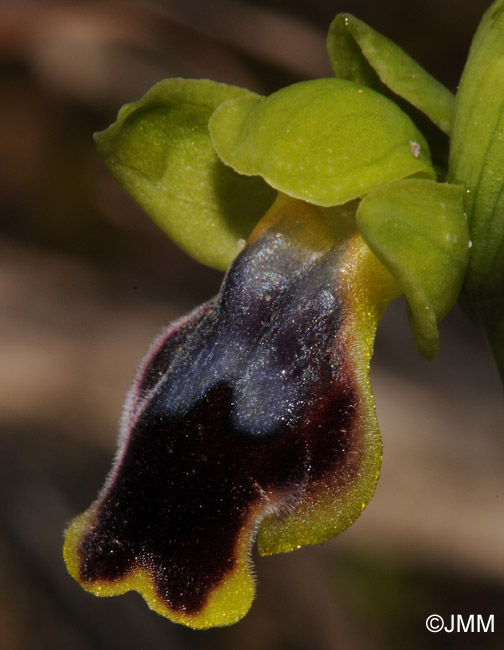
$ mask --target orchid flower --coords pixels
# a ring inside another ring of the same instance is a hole
[[[493,332],[504,332],[503,318],[495,320],[495,310],[502,312],[504,261],[499,255],[504,237],[501,170],[504,159],[501,127],[504,83],[494,70],[481,75],[488,62],[500,71],[504,54],[504,1],[498,0],[482,20],[457,99],[394,44],[351,15],[338,15],[329,30],[328,49],[336,77],[296,83],[265,98],[247,90],[206,80],[168,79],[157,84],[139,101],[122,108],[115,123],[96,136],[98,150],[114,177],[169,237],[198,261],[226,272],[219,294],[169,327],[155,340],[141,364],[126,400],[115,461],[97,501],[66,530],[64,553],[69,572],[87,590],[102,597],[137,590],[155,612],[197,629],[231,624],[243,617],[251,606],[255,589],[250,554],[254,541],[263,556],[322,542],[346,529],[360,514],[372,496],[380,470],[381,444],[369,379],[369,366],[378,321],[389,302],[404,294],[416,347],[425,358],[434,359],[439,345],[437,325],[461,295]],[[477,93],[492,91],[495,97],[488,110]],[[471,122],[474,105],[481,111],[481,120]],[[489,229],[497,238],[486,244]],[[497,348],[504,337],[495,334]]]

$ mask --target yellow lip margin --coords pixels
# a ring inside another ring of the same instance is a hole
[[[337,345],[346,367],[350,371],[359,399],[352,437],[355,443],[349,453],[349,462],[358,467],[356,474],[345,467],[335,476],[326,476],[310,483],[298,504],[284,517],[267,516],[260,524],[257,541],[259,553],[265,555],[289,552],[302,546],[320,543],[340,533],[354,522],[369,502],[375,490],[380,471],[382,446],[370,383],[369,370],[377,324],[386,306],[402,293],[398,284],[365,244],[360,234],[356,230],[343,244],[344,250],[339,267],[335,269],[334,280],[344,305],[344,320],[336,342],[329,342],[328,345]]]
[[[80,556],[78,548],[81,541],[89,532],[93,524],[96,506],[92,507],[74,519],[66,530],[63,554],[68,572],[85,590],[97,596],[102,597],[121,595],[130,591],[136,591],[143,597],[150,609],[174,622],[183,624],[194,629],[202,629],[231,625],[243,618],[250,609],[255,593],[255,581],[251,569],[250,550],[261,508],[257,506],[249,517],[246,525],[241,532],[237,544],[236,561],[234,567],[211,592],[201,611],[195,614],[171,609],[168,603],[162,600],[156,590],[154,582],[148,569],[142,567],[135,569],[121,579],[113,582],[103,581],[86,582],[80,578]]]
[[[344,250],[341,261],[334,270],[334,282],[343,301],[345,315],[337,341],[327,343],[335,345],[358,390],[359,403],[355,422],[356,444],[352,446],[350,462],[358,470],[339,477],[325,476],[308,484],[299,502],[281,516],[271,514],[274,502],[264,494],[251,508],[236,542],[234,567],[209,590],[209,596],[199,612],[193,613],[173,609],[157,592],[152,570],[144,564],[133,568],[127,575],[114,581],[100,580],[90,582],[81,579],[81,567],[84,560],[79,551],[80,542],[92,531],[100,500],[71,522],[65,534],[64,559],[70,575],[87,591],[100,597],[120,595],[133,590],[139,592],[152,610],[174,622],[198,629],[230,625],[240,620],[249,610],[255,594],[255,584],[250,561],[250,549],[257,530],[259,552],[264,555],[290,551],[303,545],[319,543],[341,532],[356,519],[372,496],[378,477],[381,458],[381,442],[375,416],[369,380],[369,365],[377,322],[386,305],[401,293],[396,282],[364,243],[358,231],[340,243]],[[298,229],[294,239],[300,238],[309,250],[327,251],[335,241],[330,236],[319,208],[280,195],[266,218],[254,232],[248,243],[269,227],[282,221],[287,235],[293,236],[292,229]],[[307,220],[317,224],[317,231],[311,241]]]

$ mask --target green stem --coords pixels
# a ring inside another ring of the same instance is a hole
[[[486,337],[490,345],[501,379],[504,385],[504,298],[500,297],[476,302],[469,304],[470,311],[474,314]]]

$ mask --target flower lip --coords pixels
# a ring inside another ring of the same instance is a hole
[[[250,544],[262,521],[289,516],[307,499],[311,505],[321,496],[338,512],[347,492],[351,503],[350,514],[344,516],[341,529],[356,517],[370,496],[368,485],[377,479],[375,452],[375,428],[351,361],[345,354],[348,300],[334,274],[348,245],[331,245],[319,208],[293,201],[299,220],[281,219],[288,207],[276,207],[278,225],[261,227],[250,240],[227,275],[219,296],[174,326],[157,342],[140,370],[128,402],[120,451],[100,499],[67,532],[66,558],[71,572],[87,590],[106,596],[134,589],[142,592],[152,608],[176,620],[198,627],[231,623],[245,614],[255,590],[249,564]],[[331,532],[313,532],[310,513],[299,520],[300,531],[306,531],[313,544],[329,536]],[[370,432],[360,430],[363,420],[372,425]],[[358,487],[365,473],[364,488]]]

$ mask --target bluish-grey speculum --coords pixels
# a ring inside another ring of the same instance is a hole
[[[79,544],[81,582],[116,581],[139,567],[151,574],[158,596],[170,609],[190,613],[201,611],[211,592],[235,566],[239,536],[257,505],[284,495],[286,504],[295,503],[307,483],[333,474],[352,449],[351,431],[358,397],[343,363],[332,347],[341,325],[342,303],[330,278],[339,253],[337,247],[317,253],[271,229],[251,242],[240,254],[226,276],[218,297],[172,327],[160,338],[141,368],[129,402],[123,446],[97,510],[93,526]]]

